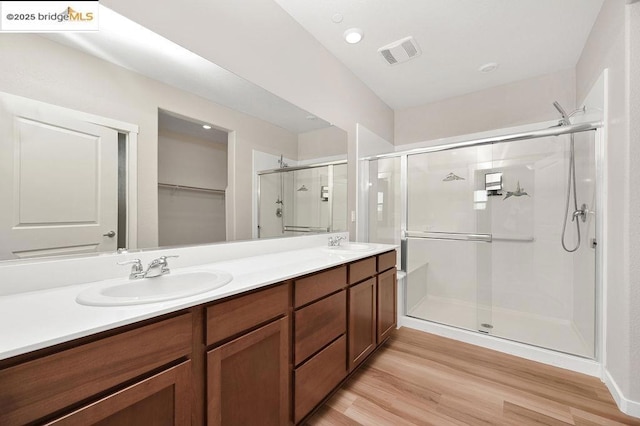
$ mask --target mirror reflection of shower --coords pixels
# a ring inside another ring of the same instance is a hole
[[[576,181],[575,152],[575,142],[574,133],[570,133],[570,156],[565,211],[561,241],[563,249],[568,252],[574,252],[578,250],[581,244],[581,233],[579,219],[586,223],[588,207],[584,202],[579,209],[578,207]],[[573,212],[570,220],[576,224],[577,242],[573,248],[568,248],[566,241],[566,235],[567,221],[569,214],[569,207],[572,193],[573,195]],[[577,109],[568,114],[556,100],[553,105],[561,115],[561,119],[558,124],[558,126],[572,125],[570,119],[574,114],[586,112],[584,107]]]
[[[302,235],[306,233],[321,233],[343,231],[347,230],[347,165],[345,161],[340,161],[303,165],[293,163],[287,164],[282,157],[278,160],[279,168],[259,171],[258,194],[258,238],[264,238]]]

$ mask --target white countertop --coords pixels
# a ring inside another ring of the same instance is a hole
[[[220,299],[363,258],[395,249],[395,245],[371,244],[375,249],[357,253],[353,252],[330,253],[324,247],[308,248],[230,260],[184,268],[179,270],[216,270],[230,273],[234,278],[230,283],[220,288],[193,296],[169,301],[139,305],[111,307],[82,306],[76,302],[76,295],[97,282],[78,284],[22,293],[0,296],[0,359],[4,359],[115,328]]]

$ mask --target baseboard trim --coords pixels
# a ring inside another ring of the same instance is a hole
[[[405,316],[400,316],[398,322],[398,326],[404,326],[479,346],[531,360],[600,378],[603,374],[601,364],[596,361],[537,347],[482,334]]]
[[[603,380],[606,385],[619,408],[622,412],[630,416],[640,418],[640,402],[633,401],[626,398],[619,387],[616,382],[611,375],[608,370],[604,369]]]

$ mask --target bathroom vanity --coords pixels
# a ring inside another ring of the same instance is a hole
[[[0,424],[9,425],[30,423],[123,425],[130,424],[284,425],[301,423],[388,337],[396,325],[396,253],[392,246],[377,246],[375,251],[360,254],[324,255],[332,266],[273,282],[273,277],[263,286],[218,299],[207,297],[200,303],[139,321],[0,360]],[[94,310],[123,308],[93,307]]]

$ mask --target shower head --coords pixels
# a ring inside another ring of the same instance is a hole
[[[568,114],[566,112],[562,107],[557,101],[554,101],[553,104],[554,107],[559,111],[563,118],[568,118]]]
[[[562,116],[561,125],[570,125],[569,116],[559,103],[555,101],[554,100],[553,105],[558,111],[561,115]]]
[[[308,191],[307,187],[303,184],[299,189],[296,190],[300,192],[301,191],[303,192]]]

